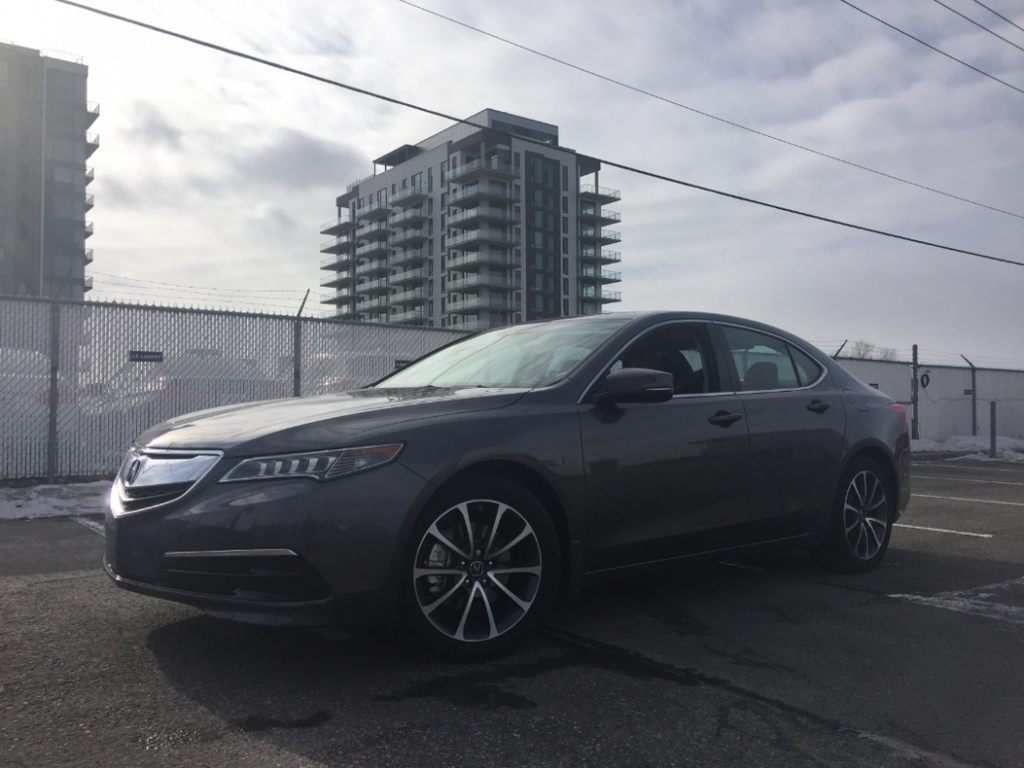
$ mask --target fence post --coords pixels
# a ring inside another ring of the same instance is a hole
[[[997,452],[996,413],[996,401],[990,401],[990,458],[995,459]]]
[[[961,356],[970,367],[971,371],[971,384],[972,406],[972,436],[977,436],[978,431],[977,418],[977,398],[976,375],[976,369],[971,361],[961,354]]]
[[[920,439],[919,424],[919,376],[918,347],[915,343],[912,348],[912,433],[911,435],[912,439]]]
[[[301,315],[310,291],[308,288],[295,318],[293,346],[293,397],[301,397],[301,352],[302,344],[301,340],[302,332],[302,322]]]
[[[60,305],[55,301],[51,306],[50,375],[47,451],[47,483],[53,485],[56,481],[57,455],[57,424],[59,391],[58,380],[60,344],[59,334],[60,320]]]

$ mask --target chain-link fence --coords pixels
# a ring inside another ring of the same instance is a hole
[[[179,414],[223,405],[306,394],[322,394],[358,387],[465,334],[453,330],[338,322],[332,320],[82,302],[58,302],[4,297],[0,305],[0,479],[94,477],[114,472],[131,440],[148,427]]]

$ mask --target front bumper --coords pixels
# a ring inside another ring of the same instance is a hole
[[[106,535],[105,570],[117,585],[127,590],[193,605],[215,616],[250,622],[282,625],[359,624],[389,621],[395,617],[394,575],[413,516],[428,484],[399,463],[326,483],[304,478],[217,484],[218,470],[174,503],[115,517],[109,506],[105,518]]]

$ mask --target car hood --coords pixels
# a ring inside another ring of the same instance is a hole
[[[351,445],[361,434],[380,429],[389,429],[404,422],[505,407],[519,400],[527,390],[475,388],[432,388],[407,390],[369,389],[314,397],[285,399],[224,407],[183,415],[157,425],[140,435],[136,442],[140,446],[157,449],[220,449],[228,456],[245,456],[316,450]]]

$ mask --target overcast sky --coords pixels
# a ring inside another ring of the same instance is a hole
[[[562,145],[589,155],[810,213],[1024,263],[1024,94],[951,60],[836,0],[646,0],[626,4],[609,0],[416,1],[426,8],[692,108],[685,109],[563,66],[395,0],[218,0],[95,0],[96,7],[463,118],[489,107],[559,125]],[[237,307],[245,289],[252,309],[294,314],[308,287],[312,311],[320,311],[320,224],[336,217],[334,199],[348,183],[373,173],[372,160],[405,143],[416,143],[448,125],[444,120],[219,53],[48,0],[0,0],[0,39],[29,47],[80,54],[90,69],[89,100],[99,102],[101,147],[89,162],[96,168],[91,298]],[[606,167],[599,183],[621,190],[621,266],[621,309],[689,309],[737,314],[782,326],[830,350],[844,339],[869,341],[907,355],[915,342],[933,362],[971,360],[1024,368],[1024,269],[804,219]],[[970,0],[943,1],[1018,46],[985,32],[934,1],[855,0],[859,8],[1024,91],[1024,32]],[[872,169],[1015,214],[1007,215],[874,174],[711,119],[693,109]],[[1016,0],[986,0],[985,4],[1024,28],[1024,11]],[[161,294],[157,282],[191,287]]]

